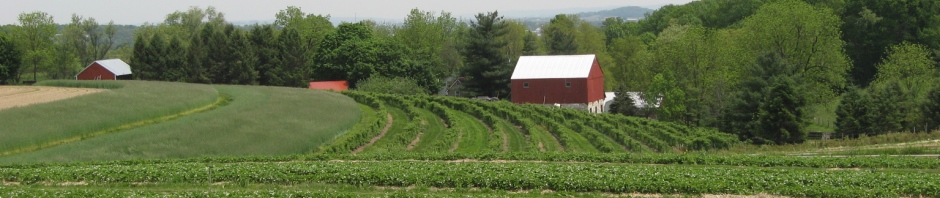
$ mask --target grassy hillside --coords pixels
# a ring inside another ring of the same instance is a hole
[[[184,158],[210,156],[281,155],[304,153],[330,140],[350,127],[358,121],[360,113],[355,102],[340,94],[329,92],[279,87],[208,85],[127,81],[126,86],[110,91],[120,93],[131,92],[126,99],[140,101],[142,97],[149,98],[150,103],[124,104],[129,112],[142,111],[153,107],[138,104],[151,104],[164,102],[172,104],[185,104],[185,95],[200,96],[189,92],[177,93],[172,90],[203,89],[213,95],[224,95],[229,101],[223,106],[210,110],[169,120],[111,133],[36,151],[0,158],[0,162],[87,161],[150,158]],[[117,117],[101,116],[84,117],[80,111],[63,112],[60,119],[79,119],[91,121],[117,119],[127,123],[142,119],[149,119],[162,114],[144,114],[138,119],[121,119]],[[85,101],[87,108],[106,108],[95,106],[101,98],[90,97],[63,101],[48,104],[61,107],[78,101]],[[46,118],[42,120],[26,119],[31,123],[54,123],[59,121]],[[22,107],[21,111],[36,111],[35,107]],[[26,133],[30,130],[24,127],[16,131]],[[14,143],[16,139],[5,139]],[[109,106],[106,102],[99,106]],[[122,125],[119,121],[112,125]]]
[[[66,81],[48,81],[38,85],[104,88],[114,88],[107,91],[60,101],[15,108],[0,111],[0,137],[0,153],[5,153],[20,149],[30,150],[53,145],[68,140],[79,140],[95,134],[113,131],[125,124],[148,120],[178,113],[191,109],[212,104],[219,96],[218,91],[211,86],[180,83],[127,81],[111,83]]]

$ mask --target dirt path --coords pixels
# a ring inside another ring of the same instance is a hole
[[[418,142],[419,144],[422,134],[423,136],[423,132],[419,132],[414,140],[409,143],[409,144],[406,148],[406,150],[411,150],[415,147]]]
[[[352,154],[356,154],[361,152],[367,147],[372,145],[377,141],[383,137],[389,130],[393,123],[393,118],[391,114],[387,114],[387,123],[380,133],[380,134],[370,140],[370,142],[364,145],[359,147],[352,152]]]
[[[421,137],[423,134],[423,132],[419,132],[414,140],[410,142],[408,146],[407,145],[406,150],[412,150],[416,145],[416,144],[420,142]],[[427,125],[427,123],[425,120],[421,120],[421,123],[419,123],[423,126]]]
[[[25,106],[35,104],[51,102],[94,93],[105,91],[104,89],[76,88],[56,87],[32,86],[0,86],[0,110],[16,107]]]

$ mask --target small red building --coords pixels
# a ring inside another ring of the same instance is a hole
[[[309,89],[314,90],[340,91],[343,91],[348,90],[348,85],[347,81],[315,81],[309,83]]]
[[[603,73],[595,55],[589,55],[528,56],[522,56],[518,61],[511,78],[512,103],[556,104],[586,109],[591,112],[598,113],[603,112],[605,95]]]
[[[107,60],[99,60],[95,61],[87,66],[75,76],[76,80],[107,80],[130,79],[132,74],[131,69],[129,65],[123,61],[119,59],[109,59]]]

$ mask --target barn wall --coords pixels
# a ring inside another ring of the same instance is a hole
[[[88,67],[76,76],[77,81],[78,80],[114,80],[116,79],[114,74],[97,63],[94,63]]]
[[[517,79],[511,81],[512,98],[512,102],[517,103],[551,104],[588,103],[588,80],[583,78],[574,78],[570,79]],[[570,87],[565,87],[565,82],[572,82]],[[524,88],[525,82],[529,82],[529,88]]]
[[[587,97],[586,101],[592,101],[590,102],[601,100],[601,101],[605,98],[604,87],[604,76],[602,70],[599,65],[598,61],[595,59],[588,77],[587,82],[587,94],[586,92]]]

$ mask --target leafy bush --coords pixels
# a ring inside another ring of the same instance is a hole
[[[356,90],[360,91],[378,93],[412,95],[424,95],[428,94],[416,81],[410,78],[398,77],[393,78],[381,76],[374,76],[360,82],[356,86]]]

